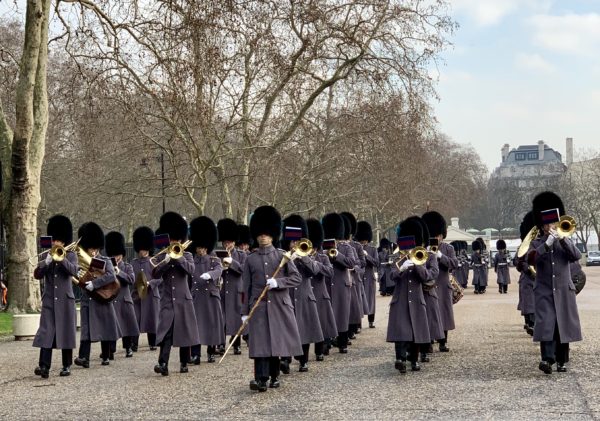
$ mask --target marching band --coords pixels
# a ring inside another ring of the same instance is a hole
[[[248,227],[225,217],[216,223],[205,215],[188,222],[174,211],[162,214],[157,231],[143,225],[133,232],[133,246],[137,256],[129,263],[125,261],[125,239],[118,231],[105,234],[95,222],[84,223],[77,232],[78,240],[74,244],[70,219],[58,214],[48,220],[47,233],[52,248],[42,255],[33,276],[44,282],[43,305],[40,326],[32,346],[40,348],[39,364],[34,373],[48,379],[53,349],[62,349],[62,376],[71,375],[72,351],[76,346],[75,285],[82,288],[80,348],[74,364],[89,369],[91,342],[101,342],[101,365],[109,365],[116,349],[116,341],[121,337],[126,359],[137,353],[140,333],[147,333],[150,350],[160,349],[154,371],[168,377],[171,347],[179,347],[180,373],[188,373],[188,364],[200,365],[202,345],[208,362],[222,361],[231,347],[235,355],[242,355],[241,338],[248,343],[248,355],[254,362],[254,376],[249,385],[251,390],[262,392],[281,386],[281,373],[288,375],[293,358],[298,361],[298,372],[308,371],[312,343],[315,361],[322,362],[334,346],[344,355],[360,333],[365,315],[370,329],[375,327],[377,281],[381,295],[391,295],[386,341],[395,343],[395,368],[401,373],[422,370],[436,341],[440,352],[449,352],[448,333],[455,328],[453,307],[468,284],[469,267],[472,271],[475,294],[485,294],[488,279],[485,243],[480,238],[472,243],[473,252],[469,260],[466,241],[445,242],[448,224],[440,213],[433,211],[404,219],[397,225],[395,245],[384,237],[375,248],[371,225],[348,212],[325,214],[321,220],[291,214],[284,219],[274,207],[262,205],[253,212]],[[519,272],[519,305],[526,331],[540,344],[541,361],[538,368],[548,375],[556,362],[558,372],[564,372],[569,358],[569,343],[582,339],[570,267],[582,256],[569,237],[575,223],[567,219],[561,199],[555,193],[545,192],[534,197],[532,209],[520,225],[522,244],[513,262]],[[510,276],[506,243],[499,239],[493,264],[500,293],[507,293]]]

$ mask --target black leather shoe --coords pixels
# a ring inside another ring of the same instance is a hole
[[[557,366],[557,372],[567,372],[567,369],[564,363],[558,363]]]
[[[249,385],[250,389],[251,390],[261,392],[265,392],[267,389],[267,385],[265,381],[260,381],[252,380]]]
[[[74,363],[75,365],[80,366],[84,368],[89,368],[89,361],[87,358],[83,358],[77,357],[76,359],[75,357]]]
[[[349,346],[353,345],[352,344],[352,343],[349,339],[347,342],[348,347]]]
[[[529,326],[526,324],[522,327],[526,330],[527,330]]]
[[[161,363],[163,364],[156,364],[154,367],[154,372],[163,376],[168,376],[169,374],[168,368],[167,364]]]
[[[426,355],[428,354],[421,354],[420,362],[421,361],[423,363],[430,362],[430,358]]]
[[[224,355],[225,351],[225,347],[224,345],[220,345],[216,348],[216,352],[220,355]],[[236,348],[240,349],[239,348],[241,347],[236,347],[234,345],[234,352]]]
[[[240,355],[242,354],[241,349],[241,347],[237,346],[235,346],[234,349],[234,355]],[[222,353],[221,355],[223,355]]]
[[[269,385],[269,388],[278,388],[280,387],[280,383],[279,378],[271,378]]]
[[[395,363],[395,369],[399,370],[400,373],[405,374],[406,372],[406,362],[401,360],[396,360]]]
[[[156,350],[158,348],[156,347],[151,346],[149,349],[152,351]]]
[[[356,333],[356,334],[360,334],[362,330],[361,328],[357,328]]]
[[[421,369],[421,368],[418,362],[412,362],[411,365],[411,370],[414,371],[420,371]]]
[[[189,360],[189,364],[198,365],[200,365],[201,361],[200,357],[197,355],[193,355]]]
[[[70,367],[68,366],[62,368],[59,374],[59,376],[63,377],[70,376],[71,372],[70,371]]]
[[[290,374],[290,370],[289,363],[287,360],[281,360],[280,363],[280,369],[283,374]]]
[[[43,378],[48,378],[49,376],[49,369],[46,367],[42,365],[43,366],[36,367],[36,369],[34,371],[35,374],[40,376]]]
[[[134,352],[138,352],[138,347],[137,345],[133,345],[131,348],[132,351]],[[152,347],[149,348],[152,350]]]
[[[126,354],[125,356],[126,358],[130,358],[133,357],[133,353],[134,351],[130,348],[126,350]]]
[[[208,363],[214,363],[215,361],[215,356],[213,354],[209,354],[208,357]]]
[[[439,351],[442,352],[448,352],[451,350],[445,345],[440,345],[439,347]]]
[[[527,329],[527,333],[531,336],[533,336],[534,331],[533,328],[529,327]]]
[[[373,322],[369,322],[369,328],[375,328],[375,326]]]
[[[316,355],[316,361],[324,361],[324,356],[322,355]]]
[[[306,363],[302,364],[301,364],[299,368],[299,372],[308,372],[308,364]]]
[[[109,355],[109,360],[112,361],[114,360],[114,354],[112,351]]]
[[[352,333],[348,335],[348,339],[352,339],[350,340],[356,339],[356,337],[354,333]]]
[[[109,359],[103,359],[101,363],[102,366],[108,366],[110,364]]]
[[[546,374],[551,374],[552,372],[552,366],[549,362],[545,361],[541,361],[538,368]]]
[[[183,365],[183,363],[180,367],[180,373],[188,373],[189,370],[188,369],[187,365]]]
[[[39,366],[34,369],[34,374],[40,376],[42,372],[42,370],[40,366]]]
[[[347,354],[348,353],[348,349],[346,348],[340,348],[339,351],[339,353],[343,354]]]
[[[323,355],[327,356],[330,355],[330,349],[327,347],[326,346],[323,352]]]

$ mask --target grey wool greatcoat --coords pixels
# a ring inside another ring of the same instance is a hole
[[[122,261],[118,263],[119,272],[117,275],[117,279],[120,283],[121,287],[118,296],[112,301],[115,311],[122,336],[138,336],[140,332],[137,321],[133,301],[131,295],[130,288],[134,282],[134,273],[131,265]]]
[[[221,303],[225,318],[225,333],[230,336],[234,336],[241,325],[242,278],[243,267],[247,257],[246,253],[240,250],[233,250],[231,254],[232,262],[227,269],[223,269],[222,276],[223,282],[221,292]]]
[[[545,235],[533,240],[529,250],[535,250],[536,280],[534,287],[535,305],[535,323],[533,340],[537,342],[544,341],[553,341],[555,328],[557,324],[561,343],[568,343],[582,340],[582,336],[576,300],[576,290],[571,278],[569,264],[580,259],[582,255],[570,239],[556,240],[549,250],[545,244],[547,236]]]
[[[428,280],[427,284],[423,284],[423,292],[425,300],[429,330],[431,340],[437,340],[445,338],[441,317],[439,305],[437,279],[439,275],[439,269],[438,260],[434,253],[430,253],[425,267],[428,269],[430,278]]]
[[[298,285],[289,289],[290,295],[294,306],[296,319],[302,345],[306,344],[322,342],[324,338],[321,327],[317,305],[317,301],[312,288],[311,278],[319,274],[321,269],[319,265],[309,256],[295,258],[294,262],[302,278],[302,282]]]
[[[520,310],[522,315],[531,314],[535,314],[535,300],[533,288],[536,280],[532,276],[531,269],[524,256],[524,258],[515,257],[514,261],[517,271],[520,272],[519,282],[519,299],[517,309]]]
[[[214,255],[194,256],[194,274],[192,278],[192,294],[199,336],[199,344],[213,346],[225,343],[225,333],[224,331],[225,323],[221,305],[220,291],[218,285],[221,276],[222,270],[220,259]],[[204,273],[210,274],[210,279],[206,280],[199,278]]]
[[[471,257],[471,261],[473,272],[472,285],[483,287],[487,287],[487,278],[485,264],[481,254],[477,252],[473,252]]]
[[[466,261],[465,256],[461,254],[457,256],[458,262],[457,268],[452,272],[455,276],[457,281],[463,288],[467,287],[468,283],[467,277],[468,275],[468,265]]]
[[[78,270],[78,260],[76,254],[69,251],[62,262],[51,262],[48,266],[43,259],[34,272],[35,279],[44,280],[44,288],[42,298],[42,306],[40,324],[33,343],[33,347],[46,348],[69,349],[76,349],[76,317],[75,298],[73,293],[71,277],[76,275]]]
[[[391,279],[390,273],[392,267],[389,262],[390,258],[390,254],[387,249],[383,249],[383,250],[379,252],[379,266],[380,264],[379,273],[380,291],[383,291],[387,288],[393,288],[395,283]]]
[[[101,341],[117,341],[122,335],[118,323],[114,306],[112,302],[102,303],[91,298],[88,293],[87,289],[83,289],[80,306],[81,324],[81,340],[85,340],[94,342]],[[106,261],[105,273],[101,276],[93,280],[94,289],[107,285],[115,280],[115,271],[111,260],[103,256],[97,255],[96,258]]]
[[[439,246],[442,256],[438,261],[439,273],[437,280],[438,289],[437,290],[442,326],[444,331],[447,331],[455,329],[452,295],[453,291],[449,279],[451,271],[457,268],[458,263],[453,246],[442,241]]]
[[[172,259],[167,263],[161,263],[153,269],[153,277],[162,278],[161,291],[161,303],[159,317],[159,324],[157,332],[156,343],[160,344],[173,324],[173,347],[186,347],[196,345],[200,343],[193,300],[188,283],[188,278],[194,274],[194,260],[191,253],[185,251],[183,256],[178,259]]]
[[[376,273],[379,267],[379,256],[376,248],[370,245],[366,245],[363,249],[367,251],[367,255],[365,256],[366,262],[365,272],[363,280],[364,287],[367,303],[367,314],[375,314],[376,306],[376,298],[377,284]]]
[[[352,256],[354,249],[346,243],[341,242],[337,244],[338,255],[332,259],[332,263],[334,270],[333,277],[330,278],[330,293],[332,306],[338,331],[338,333],[343,332],[347,332],[349,328],[351,297],[351,290],[352,282],[349,270],[354,267],[354,259]]]
[[[508,264],[509,260],[508,256],[499,252],[494,256],[494,261],[493,263],[495,272],[497,273],[497,283],[500,285],[507,285],[511,283],[510,281],[509,266]]]
[[[313,288],[313,292],[317,302],[318,313],[322,331],[324,338],[332,338],[336,337],[338,333],[330,295],[326,286],[330,281],[334,274],[334,270],[329,258],[320,250],[313,258],[319,269],[318,273],[310,277]]]
[[[356,249],[352,246],[351,242],[348,242],[348,252],[353,262],[353,266],[350,272],[351,286],[350,293],[351,291],[351,298],[349,318],[349,324],[360,324],[364,313],[363,305],[359,285],[359,279],[363,277],[364,271],[361,266],[361,263],[358,257]]]
[[[257,307],[248,325],[249,337],[249,358],[294,356],[302,355],[302,350],[299,332],[294,313],[294,309],[288,289],[298,286],[302,281],[301,277],[294,263],[289,261],[280,271],[276,278],[278,287],[268,291]],[[261,247],[248,255],[242,276],[243,282],[244,299],[242,303],[242,315],[248,315],[266,285],[266,281],[274,274],[282,259],[284,252],[272,246]]]
[[[423,293],[422,284],[432,277],[425,265],[413,266],[401,273],[398,269],[396,265],[392,265],[391,276],[396,283],[393,296],[390,302],[389,317],[386,342],[397,342],[402,341],[418,343],[430,343],[430,338],[425,299]]]
[[[160,285],[163,279],[152,279],[152,267],[149,256],[144,258],[136,258],[132,260],[131,264],[134,274],[134,279],[141,273],[145,274],[148,284],[148,289],[146,298],[142,300],[139,296],[136,288],[132,288],[132,298],[140,333],[147,333],[156,334],[158,328],[158,324],[160,307]]]
[[[358,288],[357,292],[359,300],[361,303],[363,316],[369,314],[369,306],[364,284],[364,278],[366,270],[366,259],[365,250],[363,246],[359,242],[355,241],[350,241],[350,243],[354,248],[356,252],[360,267],[360,271],[355,271],[353,274]]]

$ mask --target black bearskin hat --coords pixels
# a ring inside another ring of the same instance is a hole
[[[423,244],[417,242],[416,246],[420,246],[422,245],[426,247],[430,245],[430,232],[426,223],[422,217],[414,216],[410,216],[412,217],[407,218],[407,220],[413,220],[417,222],[418,222],[421,227],[422,231]]]
[[[230,218],[225,218],[218,221],[217,225],[218,231],[218,240],[222,242],[225,241],[230,241],[235,242],[238,238],[238,224]]]
[[[485,251],[487,248],[485,241],[480,237],[476,238],[476,241],[480,242],[481,246],[480,250]]]
[[[107,256],[111,257],[119,255],[126,256],[125,241],[124,237],[120,232],[112,231],[105,235],[105,251]]]
[[[505,250],[507,248],[506,243],[504,240],[500,239],[496,241],[496,249],[499,250]]]
[[[345,240],[344,236],[345,226],[343,218],[339,214],[335,213],[329,213],[324,216],[321,221],[324,232],[325,239]]]
[[[396,230],[397,237],[414,236],[415,240],[416,246],[420,246],[424,243],[424,239],[423,230],[421,224],[417,218],[420,217],[410,217],[402,221],[401,221]]]
[[[560,216],[565,215],[565,209],[562,201],[559,196],[552,192],[547,191],[538,194],[534,198],[532,202],[534,220],[537,227],[541,229],[543,225],[541,212],[547,210],[551,209],[558,208]]]
[[[324,238],[324,233],[323,228],[321,224],[318,220],[313,218],[306,219],[306,223],[308,230],[308,237],[312,244],[315,249],[321,249]]]
[[[192,220],[190,224],[190,238],[192,241],[192,251],[194,252],[197,247],[206,248],[209,255],[212,252],[216,246],[218,233],[217,227],[209,217],[201,216]]]
[[[347,218],[350,223],[350,235],[355,235],[357,230],[357,220],[355,216],[352,213],[348,212],[341,212],[340,215]]]
[[[387,238],[383,237],[380,241],[379,243],[379,247],[378,251],[380,251],[383,249],[389,249],[391,245],[391,243]]]
[[[447,233],[447,225],[446,221],[443,216],[439,213],[435,211],[430,211],[425,213],[422,217],[427,226],[429,230],[429,234],[434,237],[441,235],[446,239]]]
[[[162,215],[159,222],[159,230],[164,234],[168,234],[171,241],[175,240],[176,241],[184,242],[187,238],[188,230],[188,225],[184,218],[176,212],[169,211]]]
[[[278,241],[281,234],[281,229],[282,221],[280,213],[272,206],[260,206],[253,213],[250,220],[250,229],[252,237],[256,239],[260,235],[266,234],[273,238],[273,245]]]
[[[248,244],[249,246],[252,242],[252,239],[249,226],[247,225],[240,224],[237,228],[238,235],[237,242],[236,242],[238,246],[244,244]]]
[[[138,252],[142,250],[148,251],[151,254],[153,254],[154,248],[154,233],[152,229],[146,226],[139,226],[133,233],[133,246],[135,251]]]
[[[478,240],[476,240],[472,242],[472,249],[473,251],[482,250],[482,243]]]
[[[285,227],[295,227],[301,229],[301,234],[302,238],[308,238],[308,228],[306,222],[302,216],[295,214],[293,214],[283,219],[284,232],[285,234]],[[290,246],[290,240],[286,240],[285,238],[282,238],[281,243],[283,250],[289,250]]]
[[[535,225],[535,223],[532,210],[531,212],[530,210],[524,217],[521,223],[519,228],[520,232],[520,237],[521,241],[523,241],[529,232]]]
[[[345,215],[343,214],[339,214],[342,218],[344,226],[344,238],[342,239],[346,240],[350,239],[352,236],[352,228],[350,219]]]
[[[73,229],[72,224],[69,218],[63,215],[58,214],[53,216],[48,220],[47,227],[47,235],[52,236],[53,240],[62,241],[66,245],[72,243],[73,239]]]
[[[361,241],[367,241],[369,244],[373,238],[373,234],[371,225],[366,221],[361,221],[357,223],[357,227],[355,235],[355,240],[360,242]]]
[[[84,250],[93,249],[104,249],[104,234],[100,226],[93,222],[87,222],[82,225],[78,230],[78,236],[80,239],[79,244]]]

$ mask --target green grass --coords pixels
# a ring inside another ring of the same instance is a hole
[[[3,336],[12,334],[12,317],[13,317],[11,313],[4,312],[0,312],[0,336]]]

